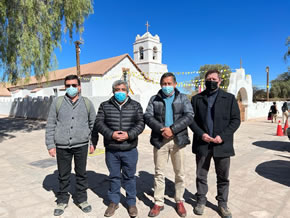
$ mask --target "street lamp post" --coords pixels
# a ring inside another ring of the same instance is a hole
[[[266,67],[267,77],[267,84],[266,89],[267,87],[266,91],[267,89],[267,101],[269,101],[269,66]]]
[[[80,77],[80,44],[83,44],[83,42],[78,40],[74,42],[76,51],[76,56],[77,72],[77,76]]]

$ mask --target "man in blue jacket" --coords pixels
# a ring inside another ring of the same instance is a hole
[[[161,90],[155,95],[151,97],[144,115],[145,122],[152,130],[150,142],[154,147],[154,161],[155,165],[154,188],[154,196],[155,202],[154,207],[149,211],[149,216],[152,217],[159,215],[160,211],[164,209],[165,176],[164,175],[165,167],[170,154],[175,176],[175,193],[176,209],[179,216],[184,217],[186,216],[186,210],[183,203],[183,196],[185,189],[184,151],[185,146],[190,143],[188,135],[187,128],[193,121],[193,111],[190,103],[186,96],[178,91],[176,88],[176,79],[174,73],[164,73],[160,80]]]
[[[87,213],[91,211],[91,207],[87,202],[87,191],[88,186],[86,170],[88,146],[96,115],[93,104],[87,98],[80,96],[81,86],[79,78],[75,75],[70,75],[65,78],[66,95],[56,98],[52,103],[47,121],[46,130],[46,145],[50,156],[57,158],[57,166],[59,174],[58,178],[59,182],[59,191],[57,197],[57,207],[54,211],[54,216],[60,216],[64,211],[68,204],[69,198],[68,190],[69,191],[72,158],[74,157],[76,178],[76,202],[83,212]],[[98,140],[98,134],[96,133],[91,139],[90,153],[93,153]]]
[[[233,135],[240,125],[240,113],[238,105],[234,95],[226,92],[219,88],[221,81],[221,73],[216,70],[210,70],[205,75],[205,80],[206,90],[192,97],[191,103],[195,114],[194,121],[190,127],[194,132],[193,143],[192,147],[193,151],[196,155],[196,161],[197,167],[196,172],[197,200],[197,204],[193,212],[198,215],[202,215],[204,211],[205,205],[207,200],[206,195],[208,190],[207,179],[211,159],[213,158],[217,177],[217,198],[219,211],[223,218],[231,218],[231,212],[227,206],[229,189],[229,179],[230,157],[234,155],[233,140]]]
[[[136,180],[135,176],[138,157],[137,144],[138,146],[138,137],[143,131],[145,126],[143,118],[143,110],[140,104],[128,96],[129,87],[126,81],[118,80],[113,83],[112,88],[114,95],[109,100],[102,103],[99,108],[94,127],[93,134],[95,131],[102,134],[104,138],[106,164],[110,173],[109,177],[110,183],[110,188],[108,191],[108,196],[110,203],[103,216],[109,217],[114,215],[117,208],[118,210],[121,195],[120,191],[122,178],[126,194],[126,201],[130,217],[135,217],[139,214],[136,205]]]

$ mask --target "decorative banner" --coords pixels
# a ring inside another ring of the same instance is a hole
[[[208,72],[206,71],[193,71],[189,72],[170,72],[176,75],[184,75],[199,74],[204,72]],[[229,72],[229,71],[233,72],[237,70],[233,69],[228,69],[226,70],[220,70],[221,73],[225,72]],[[153,74],[164,74],[164,72],[150,72]]]
[[[158,84],[161,82],[149,77],[150,73],[152,75],[160,75],[165,73],[163,72],[150,72],[152,73],[144,72],[129,72],[131,71],[127,72],[128,78],[133,77],[151,84]],[[193,80],[192,78],[192,80],[180,82],[177,83],[177,87],[190,87],[194,86],[197,87],[201,87],[202,90],[204,86],[204,79]],[[123,75],[118,74],[118,75],[107,76],[103,77],[91,77],[93,78],[87,77],[80,77],[81,80],[88,80],[86,81],[93,80],[105,80],[122,79]],[[187,75],[198,74],[202,72],[200,71],[194,71],[190,72],[173,72],[173,74],[178,75]],[[227,73],[228,74],[222,74],[222,80],[224,81],[228,80],[231,74]],[[223,86],[222,88],[228,88],[224,86]]]

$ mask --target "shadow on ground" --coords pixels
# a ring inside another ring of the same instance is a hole
[[[150,209],[155,204],[147,197],[150,196],[153,198],[154,177],[155,176],[145,171],[139,171],[136,177],[137,194],[137,198],[145,204],[148,208],[148,214]],[[103,204],[108,205],[109,203],[107,196],[107,192],[109,188],[109,183],[108,176],[104,174],[97,173],[93,171],[87,171],[89,188],[100,198],[103,199]],[[56,198],[58,190],[58,171],[54,171],[54,173],[46,176],[42,184],[44,189],[48,191],[52,191]],[[174,182],[166,178],[165,204],[174,208],[175,208],[175,203],[167,197],[174,198]],[[185,189],[184,198],[185,202],[189,204],[193,207],[196,205],[196,198],[194,194]],[[72,174],[71,179],[71,187],[69,192],[74,200],[75,178],[75,174]],[[205,205],[215,211],[218,211],[218,207],[210,202]],[[125,207],[127,207],[125,200],[125,196],[121,195],[120,203]]]
[[[6,117],[4,118],[0,118],[0,144],[3,140],[8,139],[15,138],[16,136],[12,133],[20,131],[25,132],[30,132],[36,130],[44,129],[46,124],[45,122],[36,120],[30,120],[19,118],[11,118]]]
[[[108,201],[107,203],[106,200],[107,191],[109,188],[109,183],[107,179],[107,175],[103,174],[96,173],[93,171],[87,171],[89,189],[90,189],[98,196],[103,199],[104,204],[108,205]],[[42,185],[45,190],[48,191],[52,191],[56,198],[59,189],[58,178],[58,172],[56,169],[53,174],[50,174],[46,176],[44,180]],[[74,200],[75,198],[75,175],[73,172],[71,175],[70,181],[70,185],[69,194],[71,195]]]
[[[139,171],[139,175],[137,177],[137,182],[136,180],[137,188],[137,198],[150,208],[154,207],[154,202],[153,202],[146,196],[151,196],[153,199],[154,193],[153,189],[154,185],[154,175],[149,173],[145,171]],[[174,199],[175,191],[175,186],[174,182],[166,178],[165,179],[165,191],[164,202],[165,204],[174,208],[176,207],[176,203],[170,200],[167,196]],[[192,206],[192,210],[196,205],[196,198],[195,194],[193,194],[186,189],[185,190],[184,195],[184,199],[186,203]],[[207,207],[217,212],[218,212],[218,207],[215,205],[208,201],[207,200],[206,207]],[[148,208],[148,212],[149,214],[149,210]]]
[[[273,150],[278,151],[285,151],[290,152],[290,142],[278,141],[257,141],[252,143],[254,144],[253,145],[264,148]]]
[[[255,170],[259,175],[265,177],[263,178],[269,179],[275,182],[288,186],[290,186],[290,175],[289,171],[290,167],[290,161],[282,160],[274,160],[270,161],[264,162],[258,165]],[[285,157],[288,158],[290,157]]]

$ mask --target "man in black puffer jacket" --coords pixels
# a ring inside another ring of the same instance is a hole
[[[170,73],[166,73],[161,76],[160,84],[162,88],[157,95],[151,97],[144,116],[145,122],[152,130],[150,142],[154,147],[155,179],[154,192],[155,205],[149,213],[150,218],[157,216],[164,207],[165,178],[164,173],[165,168],[169,155],[170,155],[175,174],[175,196],[177,213],[182,217],[186,216],[186,211],[183,204],[183,196],[185,188],[184,153],[184,147],[191,142],[190,141],[188,136],[187,127],[193,122],[194,116],[192,107],[186,95],[180,93],[176,88],[177,83],[174,74]]]
[[[142,133],[145,126],[143,118],[143,109],[139,103],[131,99],[128,95],[128,85],[126,81],[118,80],[113,83],[113,90],[114,96],[100,105],[93,130],[93,134],[97,132],[101,133],[104,137],[104,145],[106,149],[106,164],[110,173],[109,177],[110,181],[110,188],[108,192],[108,196],[110,203],[104,215],[107,217],[113,216],[120,200],[121,174],[123,179],[124,185],[126,192],[126,202],[128,206],[128,211],[130,216],[133,217],[137,216],[136,197],[136,181],[135,176],[138,157],[137,147],[138,141],[138,135]]]

